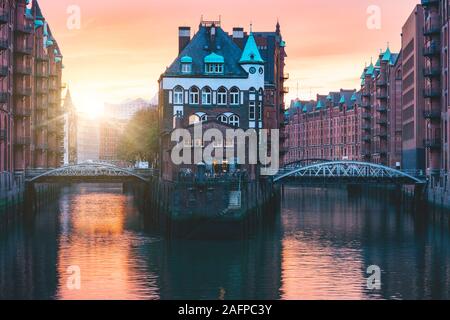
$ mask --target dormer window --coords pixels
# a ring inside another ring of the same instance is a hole
[[[223,74],[224,70],[224,68],[223,64],[206,64],[206,73],[211,74]]]
[[[192,62],[193,62],[192,58],[188,56],[185,56],[181,58],[181,72],[184,74],[188,74],[192,73]]]
[[[215,53],[211,53],[210,55],[206,56],[204,60],[205,66],[205,73],[208,74],[223,74],[224,72],[224,57]]]

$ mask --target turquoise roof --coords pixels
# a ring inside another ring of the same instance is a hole
[[[281,41],[280,43],[280,47],[286,47],[286,42],[285,41]]]
[[[189,56],[183,56],[181,59],[181,63],[192,63],[193,61],[193,59]]]
[[[352,102],[357,101],[357,99],[356,92],[354,93],[353,94],[351,98],[351,101],[354,101]]]
[[[31,18],[31,19],[33,18],[33,14],[31,9],[27,8],[26,11],[25,15],[27,18]]]
[[[367,69],[366,71],[366,75],[373,75],[374,69],[373,63],[371,63]]]
[[[332,98],[330,93],[326,98],[328,101],[332,101]]]
[[[261,56],[256,43],[256,42],[252,32],[249,36],[248,38],[244,49],[241,58],[239,62],[242,64],[261,64],[265,63]]]
[[[381,62],[379,58],[376,63],[375,67],[380,67],[381,66]]]
[[[391,62],[391,55],[392,55],[390,50],[389,47],[388,47],[382,58],[382,61]]]
[[[316,109],[320,109],[324,108],[324,105],[322,101],[320,99],[317,104]]]
[[[55,57],[54,59],[56,63],[62,62],[62,58],[60,57]]]
[[[213,52],[214,53],[212,53],[204,58],[204,63],[224,63],[224,57]]]
[[[305,105],[302,110],[305,114],[308,110],[306,105]]]
[[[302,106],[301,102],[300,101],[296,101],[294,104],[294,107],[297,108],[301,108]]]
[[[345,102],[345,99],[344,95],[342,95],[339,103],[342,104],[346,103]]]
[[[47,40],[45,45],[47,46],[45,47],[49,47],[53,45],[54,44],[53,40],[49,40],[51,39]]]
[[[35,28],[37,29],[45,24],[44,23],[42,20],[41,20],[35,20]]]

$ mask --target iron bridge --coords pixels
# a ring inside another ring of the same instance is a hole
[[[130,182],[134,181],[141,182],[148,182],[151,177],[156,173],[151,169],[127,169],[118,167],[110,164],[100,163],[84,163],[82,164],[65,166],[55,169],[50,170],[46,169],[35,169],[27,170],[25,177],[27,183],[48,183],[57,182],[68,183],[91,182]]]
[[[278,174],[274,176],[273,182],[281,182],[287,180],[291,180],[309,183],[353,183],[357,184],[382,183],[408,185],[425,185],[426,181],[425,177],[412,175],[412,174],[377,164],[363,162],[349,161],[329,161],[317,159],[297,162],[289,164],[280,170]]]

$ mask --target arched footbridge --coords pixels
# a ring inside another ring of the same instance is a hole
[[[374,183],[385,184],[416,185],[425,185],[427,181],[425,177],[421,175],[398,170],[377,164],[363,162],[349,161],[329,161],[317,159],[318,160],[302,161],[290,164],[281,169],[274,177],[274,182],[281,182],[291,180],[306,183],[339,183],[370,184]]]
[[[26,183],[34,184],[39,183],[52,183],[56,182],[61,183],[104,182],[110,183],[121,182],[148,182],[149,180],[155,173],[152,169],[127,169],[112,165],[103,163],[82,163],[84,164],[70,165],[50,170],[46,169],[37,169],[27,170],[25,175]]]

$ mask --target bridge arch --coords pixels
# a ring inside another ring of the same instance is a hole
[[[102,163],[85,163],[65,166],[44,172],[39,172],[33,175],[32,173],[27,174],[27,183],[35,183],[53,181],[57,181],[59,180],[63,182],[72,179],[92,181],[99,180],[121,180],[130,179],[142,182],[148,182],[147,178],[130,170],[118,167],[114,165]]]
[[[274,177],[274,182],[278,182],[290,177],[294,177],[318,179],[338,179],[373,180],[391,180],[395,182],[418,184],[425,184],[425,181],[404,172],[378,164],[353,161],[330,161],[326,162],[320,162],[313,164],[288,170],[282,170],[279,175]]]

